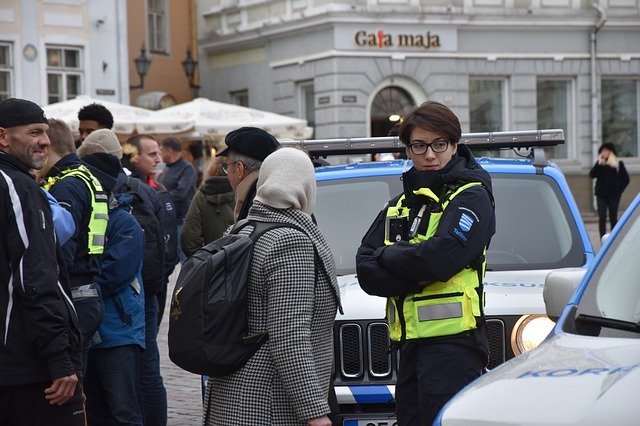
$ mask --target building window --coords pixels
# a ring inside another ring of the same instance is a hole
[[[299,93],[300,113],[302,118],[306,119],[308,126],[314,129],[314,135],[315,133],[315,94],[313,82],[304,82],[299,84]],[[312,134],[311,138],[315,137]]]
[[[407,91],[400,87],[396,86],[390,86],[383,89],[377,93],[373,101],[371,109],[371,137],[388,136],[390,131],[401,119],[406,114],[415,106],[415,102],[413,98]]]
[[[602,98],[602,142],[610,142],[616,146],[619,156],[626,157],[638,157],[638,128],[639,124],[638,109],[640,80],[627,79],[623,80],[603,79],[601,88]]]
[[[492,132],[504,130],[504,113],[505,109],[504,100],[504,91],[505,83],[503,79],[474,79],[469,80],[470,129],[470,132]]]
[[[150,52],[167,52],[167,27],[166,19],[167,15],[166,10],[166,0],[148,0],[147,3],[148,31],[148,40]]]
[[[234,104],[245,107],[249,107],[248,91],[249,90],[246,89],[242,90],[230,92],[230,94]]]
[[[48,95],[48,103],[53,103],[62,101],[72,99],[81,94],[82,72],[83,74],[81,59],[81,49],[72,47],[52,46],[48,46],[46,50],[47,52],[47,73]]]
[[[0,101],[11,97],[12,93],[12,68],[11,45],[7,43],[0,43]]]
[[[538,129],[563,129],[565,134],[565,144],[554,147],[544,148],[549,158],[564,159],[568,158],[568,146],[571,139],[572,121],[572,84],[570,80],[552,79],[539,79],[537,82],[536,94],[537,92],[537,121]]]

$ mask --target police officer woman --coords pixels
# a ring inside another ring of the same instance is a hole
[[[460,389],[482,374],[488,362],[488,341],[483,310],[484,298],[482,283],[485,270],[485,251],[495,230],[495,219],[490,175],[480,167],[467,147],[458,143],[462,133],[459,120],[449,108],[437,102],[426,102],[406,116],[398,134],[414,166],[402,175],[404,192],[390,201],[377,217],[363,238],[356,257],[359,284],[367,294],[387,297],[387,316],[392,340],[400,350],[400,360],[396,391],[397,420],[399,425],[430,425],[443,405]]]

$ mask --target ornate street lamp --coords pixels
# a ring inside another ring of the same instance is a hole
[[[195,77],[195,73],[199,62],[192,57],[191,49],[192,48],[188,47],[186,53],[186,59],[183,61],[181,63],[185,73],[188,79],[189,87],[196,91],[201,87],[194,83]]]
[[[147,58],[146,53],[145,45],[142,44],[140,52],[140,56],[134,59],[136,70],[139,76],[140,81],[140,85],[131,85],[130,90],[138,89],[142,89],[144,85],[144,78],[148,73],[151,62],[151,60]]]

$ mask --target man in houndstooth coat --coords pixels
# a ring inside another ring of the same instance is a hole
[[[316,186],[313,165],[305,153],[292,148],[281,148],[266,158],[261,166],[257,186],[257,194],[248,216],[248,220],[287,223],[300,228],[279,228],[268,231],[256,243],[251,267],[248,291],[248,334],[268,331],[269,339],[241,370],[221,378],[210,378],[207,390],[204,420],[204,425],[293,425],[330,426],[328,393],[333,367],[332,325],[340,304],[333,257],[323,236],[311,219],[316,197]],[[241,233],[249,233],[252,226],[246,226]]]

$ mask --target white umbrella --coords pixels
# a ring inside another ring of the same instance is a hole
[[[233,130],[245,126],[251,126],[261,128],[279,138],[305,139],[311,137],[313,129],[307,126],[306,120],[240,106],[213,101],[205,98],[198,98],[191,101],[154,111],[153,115],[140,121],[137,128],[139,133],[166,134],[190,132],[191,136],[210,137],[208,138],[222,137]]]
[[[86,96],[79,96],[73,99],[52,104],[43,107],[46,117],[51,118],[60,119],[69,125],[74,132],[78,132],[78,111],[83,107],[89,104],[96,103],[104,105],[113,115],[114,121],[113,131],[118,134],[131,134],[135,132],[137,123],[144,118],[152,115],[153,111],[133,106],[93,98]]]

